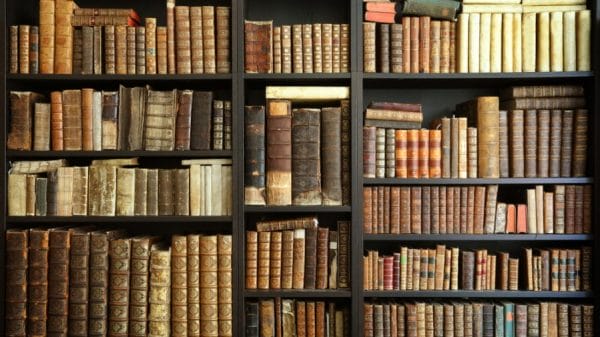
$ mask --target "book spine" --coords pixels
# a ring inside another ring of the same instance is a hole
[[[146,39],[145,27],[135,27],[135,38],[136,44],[135,55],[136,74],[146,74],[146,56],[145,58],[146,52],[146,44],[145,37]]]
[[[363,72],[376,72],[376,24],[373,22],[363,22],[363,59],[364,57],[363,66]]]
[[[216,52],[215,29],[215,6],[202,6],[202,29],[203,49],[203,53],[204,73],[209,73],[213,74],[216,73]]]
[[[216,23],[215,27],[216,33],[216,73],[231,73],[231,61],[230,42],[231,30],[230,8],[220,6],[215,8]]]
[[[313,62],[313,43],[312,38],[313,32],[312,34],[313,25],[309,24],[302,24],[301,27],[301,35],[302,57],[302,64],[304,73],[314,73]]]

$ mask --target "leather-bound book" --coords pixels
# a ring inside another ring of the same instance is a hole
[[[245,260],[246,267],[245,272],[246,278],[245,283],[246,289],[257,289],[258,265],[258,233],[255,231],[246,231],[246,253],[245,251],[246,261]]]
[[[496,216],[496,202],[498,190],[498,185],[488,185],[486,189],[485,206],[484,234],[489,234],[494,233],[495,222]]]
[[[509,131],[510,165],[510,176],[517,178],[525,176],[525,161],[524,130],[524,110],[511,110],[509,113],[509,122],[510,126]]]
[[[264,205],[266,201],[265,196],[265,113],[264,106],[245,106],[245,189],[245,204],[250,205],[256,204],[260,205]]]
[[[103,91],[102,94],[102,150],[117,150],[118,136],[118,115],[119,97],[118,92],[114,91],[109,92]]]
[[[109,307],[108,314],[108,331],[109,335],[123,336],[129,334],[129,304],[130,280],[130,273],[131,243],[130,239],[116,239],[110,241],[109,260],[110,258],[109,281],[109,298],[108,303]]]
[[[374,189],[371,187],[364,186],[363,191],[363,229],[364,233],[369,234],[373,233],[371,229],[373,225],[373,201],[372,201]],[[376,187],[375,190],[376,192]]]
[[[171,277],[171,254],[169,249],[157,248],[150,251],[148,302],[148,336],[169,336],[171,332],[170,322],[171,316],[171,286],[172,282]]]
[[[332,73],[333,69],[334,39],[334,31],[333,24],[323,23],[322,26],[322,69],[324,73]],[[373,53],[375,52],[375,46],[374,48],[375,40],[373,35]],[[375,55],[373,54],[373,63],[375,60]],[[373,26],[373,32],[376,30]]]
[[[113,166],[91,166],[88,170],[89,175],[88,180],[89,185],[88,190],[88,215],[93,216],[106,216],[115,215],[116,205],[117,179],[117,169]]]
[[[421,212],[422,212],[422,187],[411,187],[411,199],[410,203],[411,207],[410,211],[411,221],[411,233],[417,234],[422,232],[421,224],[422,224]]]
[[[28,257],[27,284],[27,327],[28,335],[33,336],[45,336],[46,332],[48,289],[48,270],[49,234],[48,230],[42,229],[29,229],[29,241],[27,257]],[[7,254],[10,251],[17,252],[14,247],[8,247],[9,236],[7,231]],[[19,306],[16,306],[18,311],[23,309]],[[23,250],[18,250],[21,257]],[[12,272],[12,270],[7,268],[7,272]],[[8,320],[11,315],[5,315]],[[7,314],[11,310],[7,307]],[[14,256],[7,255],[9,259]],[[17,259],[16,261],[23,262]]]
[[[129,317],[129,335],[134,336],[143,336],[147,335],[148,303],[148,294],[150,254],[152,245],[156,238],[145,236],[131,238],[131,252],[130,271],[131,275],[130,286]]]
[[[430,34],[430,54],[429,61],[430,69],[432,73],[440,73],[441,44],[441,40],[440,36],[441,32],[441,21],[435,20],[431,21]]]
[[[316,282],[317,264],[317,254],[305,254],[304,275],[304,289],[315,289]],[[305,247],[305,252],[313,252],[318,253],[317,248],[317,234],[318,228],[311,228],[306,230]]]
[[[411,219],[411,214],[410,212],[411,208],[410,187],[400,187],[400,214],[399,218],[400,226],[400,233],[405,234],[410,233]]]
[[[191,149],[196,150],[211,150],[212,123],[213,93],[210,91],[194,91],[192,101],[193,103],[191,113],[192,113],[191,126]]]
[[[253,21],[245,20],[245,72],[250,73],[272,73],[272,33],[273,21]],[[283,28],[282,31],[282,43],[285,49],[285,42]],[[281,57],[286,57],[283,52]]]
[[[223,148],[226,150],[232,150],[232,108],[231,101],[224,101],[223,106],[224,111],[223,132]]]
[[[48,282],[48,309],[47,331],[48,335],[59,335],[66,336],[68,331],[68,309],[69,287],[69,258],[72,230],[64,228],[51,229],[49,234],[50,239],[48,263],[49,267]]]
[[[275,319],[276,311],[275,304],[273,299],[264,299],[259,302],[258,314],[259,324],[259,336],[264,337],[276,337],[276,328]]]
[[[484,178],[496,178],[500,176],[499,157],[499,130],[498,126],[499,122],[499,104],[498,97],[493,97],[479,97],[477,100],[477,106],[476,110],[477,116],[478,140],[478,157],[479,165],[478,176]]]
[[[81,104],[80,108],[81,118],[81,149],[85,151],[93,151],[93,103],[94,89],[85,88],[81,90]]]
[[[167,28],[163,26],[164,27],[157,27],[156,32],[156,48],[157,70],[157,74],[168,74],[167,47]]]
[[[54,21],[55,25],[54,34],[54,73],[59,74],[72,74],[72,54],[73,28],[71,24],[73,11],[76,6],[75,2],[71,0],[55,0],[55,17]]]
[[[176,169],[173,174],[174,182],[173,181],[174,193],[174,215],[185,216],[190,215],[190,207],[189,203],[190,197],[190,173],[189,169]]]
[[[363,22],[363,59],[364,57],[363,66],[363,72],[376,72],[376,66],[377,60],[376,53],[376,22]]]
[[[468,178],[468,147],[467,122],[467,118],[462,117],[457,119],[458,129],[458,178]]]
[[[395,156],[395,129],[385,129],[385,149],[384,153],[385,157],[385,177],[391,178],[395,176],[395,161],[396,163]]]
[[[40,73],[45,74],[50,74],[54,72],[54,57],[55,39],[54,41],[55,33],[55,0],[42,0],[39,4],[39,29],[40,49],[39,53],[40,65]]]
[[[155,151],[169,151],[174,149],[175,137],[175,131],[177,111],[177,90],[167,91],[160,91],[148,90],[148,94],[145,121],[145,129],[144,142],[146,150]]]
[[[145,35],[146,37],[145,30],[145,25],[140,27],[135,27],[135,31],[136,49],[135,53],[136,57],[135,64],[136,70],[136,74],[146,74],[146,57],[145,59],[146,52],[145,47],[146,49]]]
[[[419,178],[419,130],[407,130],[407,178]]]
[[[258,232],[258,238],[257,269],[257,289],[269,289],[270,281],[270,238],[271,240],[270,232]]]
[[[420,17],[412,17],[410,20],[410,56],[410,73],[420,73],[421,57],[420,53],[421,41],[420,43],[421,34],[420,30],[421,26],[420,21]]]
[[[127,74],[127,26],[122,25],[114,26],[114,47],[115,45],[114,56],[115,66],[114,70],[116,74]],[[107,64],[108,62],[108,56],[107,58]]]
[[[127,74],[136,74],[137,51],[136,34],[136,27],[129,27],[129,25],[126,29],[126,44],[127,48],[126,55],[126,60]]]
[[[312,35],[310,39],[312,44],[311,48],[312,54],[312,68],[315,73],[319,73],[323,72],[322,51],[322,24],[318,23],[313,23],[312,26],[312,32],[311,30]]]
[[[40,216],[45,216],[47,213],[47,192],[48,178],[35,178],[34,194],[35,198],[34,205],[35,210],[33,215]],[[29,191],[27,194],[29,195]]]
[[[73,167],[59,167],[56,172],[56,215],[61,216],[72,216],[73,186]]]
[[[213,100],[212,131],[212,150],[223,150],[223,121],[224,117],[223,100]]]
[[[72,170],[73,174],[72,177],[73,181],[72,194],[72,208],[71,215],[87,215],[88,207],[88,171],[89,171],[88,167],[73,167]]]
[[[292,48],[291,29],[292,29],[290,25],[282,25],[281,28],[281,73],[292,73]]]
[[[538,110],[537,115],[537,177],[549,177],[549,162],[550,140],[550,110]]]
[[[187,237],[182,235],[173,235],[171,239],[171,329],[171,336],[187,336],[188,330],[188,308],[187,301],[188,297],[187,246]]]
[[[93,26],[93,45],[94,51],[98,51],[93,53],[93,74],[102,74],[103,57],[104,57],[102,52],[103,48],[103,34],[102,36],[103,27],[99,26]]]
[[[174,202],[175,180],[174,176],[175,170],[167,169],[158,169],[158,215],[174,215],[175,206]]]
[[[505,110],[500,110],[499,113],[499,159],[500,177],[509,177],[509,141],[508,116],[508,112]]]
[[[386,73],[390,73],[390,24],[382,23],[377,27],[377,49],[376,53],[377,57],[377,68],[378,72]]]
[[[29,230],[22,230],[10,229],[6,231],[6,262],[5,267],[6,271],[5,288],[6,293],[5,302],[6,307],[5,316],[5,332],[6,336],[27,336],[28,328],[27,329],[28,287],[28,279],[29,253],[28,249],[29,237]]]
[[[340,44],[341,24],[332,24],[332,61],[331,59],[332,67],[332,73],[340,73]]]
[[[418,154],[419,178],[429,178],[429,130],[425,129],[420,129],[418,136]]]
[[[92,143],[94,151],[98,151],[102,150],[102,130],[101,132],[102,124],[102,108],[103,110],[102,101],[102,92],[98,91],[94,91],[92,95]]]
[[[577,177],[585,176],[587,161],[587,152],[588,146],[587,142],[588,122],[588,111],[585,109],[577,109],[575,112],[573,126],[573,139],[572,172],[572,176]]]
[[[125,88],[121,85],[119,92],[119,99],[118,136],[118,148],[132,151],[141,150],[145,147],[143,143],[144,137],[145,119],[145,115],[147,95],[147,89],[142,87]]]
[[[410,49],[411,35],[410,25],[411,21],[411,17],[403,17],[401,22],[402,26],[402,64],[403,64],[402,68],[404,73],[410,73],[411,57]]]
[[[312,28],[313,24],[300,24],[301,30],[301,41],[300,47],[302,60],[301,64],[303,68],[301,72],[308,73],[314,73],[313,64],[313,55]]]
[[[217,235],[211,236],[202,236],[200,240],[200,310],[201,314],[200,319],[201,335],[218,335],[218,298],[217,294],[218,280],[218,257],[217,259],[218,244]]]
[[[525,177],[537,177],[537,135],[538,131],[537,124],[537,110],[526,110],[525,113],[524,143],[525,145]]]
[[[323,205],[342,205],[341,166],[341,138],[340,134],[341,126],[341,108],[323,108],[321,113],[322,139],[321,145],[322,165],[322,183]]]
[[[271,236],[270,242],[269,265],[269,289],[280,289],[281,287],[282,256],[282,232],[269,232]]]
[[[349,205],[351,201],[351,171],[350,167],[351,159],[351,109],[349,100],[342,100],[340,104],[341,112],[341,184],[342,192],[341,190],[342,205]]]
[[[216,73],[231,73],[230,47],[230,35],[231,37],[230,28],[231,24],[230,13],[230,8],[228,7],[219,6],[215,8],[216,23],[214,28],[216,32]]]
[[[280,287],[283,289],[292,289],[293,267],[293,256],[294,234],[293,230],[287,230],[282,233],[282,240],[281,263],[281,274]]]
[[[451,120],[445,117],[441,119],[441,161],[442,173],[441,177],[446,178],[450,178],[451,176],[452,148],[451,144],[452,145],[451,141],[452,137],[451,126]]]
[[[574,134],[573,136],[574,128],[574,118],[575,112],[572,110],[562,110],[562,127],[561,142],[560,159],[560,177],[569,177],[572,175],[573,149],[574,149],[573,144]]]
[[[177,73],[176,68],[177,59],[176,58],[176,40],[175,36],[176,34],[175,25],[175,0],[166,0],[166,8],[167,42],[167,55],[168,73],[173,74]]]
[[[204,73],[216,73],[216,54],[215,31],[215,6],[202,6],[202,28],[203,50],[203,59]]]
[[[104,38],[103,42],[104,56],[104,69],[106,74],[116,74],[116,47],[115,42],[116,38],[115,33],[115,25],[105,25],[103,30]]]
[[[19,26],[14,25],[9,27],[10,41],[10,58],[9,73],[14,74],[19,73]]]
[[[187,336],[200,336],[200,297],[199,288],[200,284],[199,273],[200,269],[199,252],[199,240],[200,236],[196,234],[189,234],[186,239],[187,246],[186,250],[187,254],[186,259],[187,264],[185,269],[187,273],[186,277],[187,285],[187,332]],[[182,265],[179,269],[183,269]]]
[[[320,135],[321,111],[318,109],[294,109],[292,113],[292,173],[294,177],[292,181],[292,203],[299,205],[320,205],[322,200],[321,195],[321,168]]]
[[[245,335],[248,337],[259,337],[259,304],[254,302],[247,302],[245,305]]]
[[[326,228],[318,228],[317,236],[316,273],[316,280],[315,289],[326,289],[328,282],[328,272],[329,238],[329,230]]]
[[[18,92],[14,91],[10,93],[11,115],[10,129],[7,141],[7,149],[12,150],[32,150],[32,137],[33,127],[34,127],[32,118],[35,104],[42,99],[41,95],[31,92]]]
[[[560,177],[561,148],[562,116],[562,110],[552,110],[550,117],[549,162],[549,177]]]
[[[135,168],[117,168],[116,171],[116,208],[115,214],[123,216],[130,215],[128,216],[134,215],[135,199]]]
[[[369,127],[365,126],[363,129],[363,176],[366,178],[376,178],[376,127]]]
[[[176,67],[176,74],[188,74],[192,73],[192,68],[191,33],[190,29],[191,25],[191,15],[192,9],[188,6],[174,6],[174,29],[175,33],[172,37],[175,43]],[[202,17],[195,17],[196,21]],[[200,10],[199,6],[195,11]],[[171,9],[168,8],[168,14]],[[193,46],[197,48],[202,46]]]
[[[422,16],[418,18],[419,24],[419,38],[418,36],[419,43],[419,73],[430,73],[430,67],[430,32],[431,18],[427,16]]]
[[[156,27],[157,23],[156,18],[150,18],[145,18],[145,41],[146,45],[145,52],[145,56],[146,74],[157,74],[156,63]]]
[[[51,116],[51,104],[45,103],[34,103],[33,132],[33,151],[50,151],[50,138]]]
[[[189,150],[190,148],[191,119],[192,115],[192,107],[193,91],[189,90],[184,90],[179,93],[179,104],[176,121],[175,144],[175,150]]]
[[[401,23],[393,23],[390,27],[390,68],[392,73],[403,73],[403,27]]]
[[[38,74],[39,72],[39,26],[30,26],[29,33],[29,38],[28,36],[29,43],[26,47],[28,50],[28,60],[24,60],[29,64],[29,74]]]
[[[158,178],[158,169],[148,169],[147,174],[147,187],[146,191],[147,195],[146,202],[146,215],[158,215],[158,195],[159,191]]]
[[[268,102],[267,115],[267,130],[266,134],[267,160],[266,159],[267,201],[267,205],[288,205],[292,203],[291,187],[292,183],[292,176],[291,167],[292,161],[291,154],[292,150],[291,133],[291,102],[286,100],[272,100]]]
[[[218,248],[217,252],[218,268],[217,272],[218,280],[218,332],[219,336],[232,336],[233,326],[232,327],[233,317],[232,272],[232,235],[218,235],[217,240]]]
[[[70,336],[88,336],[88,303],[89,299],[88,295],[89,279],[90,237],[90,233],[83,229],[73,232],[71,238],[70,265],[69,296],[69,311],[68,309],[69,319],[68,328]]]
[[[441,145],[442,139],[442,130],[429,130],[429,150],[428,152],[429,156],[428,160],[429,168],[429,178],[442,178],[442,149]]]
[[[294,232],[293,257],[293,270],[292,289],[304,289],[305,254],[305,243],[306,229],[295,229]]]
[[[82,150],[82,119],[81,90],[65,90],[63,93],[63,123],[64,145],[65,150]]]
[[[292,64],[294,73],[302,73],[304,68],[303,63],[304,59],[303,58],[303,49],[302,28],[302,24],[296,24],[292,26]]]

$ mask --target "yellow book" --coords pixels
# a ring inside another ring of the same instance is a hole
[[[550,15],[550,70],[554,72],[563,71],[563,12],[551,12]]]
[[[491,32],[491,13],[481,13],[480,16],[479,41],[479,72],[490,72],[490,54]]]
[[[511,13],[503,13],[502,16],[502,72],[513,72],[513,22],[515,14]]]
[[[536,49],[536,54],[537,64],[536,68],[538,72],[548,72],[550,68],[550,16],[548,12],[537,13],[537,33],[536,40],[537,44]]]
[[[576,34],[575,11],[563,12],[563,71],[576,71],[576,56],[577,58],[576,49]]]
[[[522,70],[522,14],[513,14],[513,23],[512,27],[513,35],[513,72],[521,72]]]
[[[522,0],[522,2],[521,2],[523,6],[540,6],[561,5],[585,5],[587,1],[583,0]]]
[[[469,68],[469,72],[475,73],[480,71],[480,67],[479,63],[480,59],[479,57],[480,49],[479,51],[480,39],[480,13],[472,13],[469,17],[469,27],[468,25],[469,33]]]
[[[536,13],[524,13],[522,21],[522,70],[525,72],[536,72]]]
[[[523,6],[523,13],[532,13],[551,12],[555,12],[559,11],[563,12],[568,11],[578,11],[587,9],[585,5],[551,5],[547,6]]]
[[[457,66],[457,72],[461,73],[465,73],[469,72],[469,14],[462,13],[458,15],[457,32],[457,58],[456,62]]]
[[[576,13],[576,33],[577,55],[577,71],[589,71],[591,68],[590,54],[591,52],[591,10],[583,10]]]
[[[332,101],[346,99],[350,99],[350,92],[349,87],[333,87],[327,86],[323,87],[317,86],[266,86],[266,99],[286,99],[294,101]]]
[[[519,13],[523,12],[523,7],[519,4],[469,4],[465,5],[464,4],[462,9],[463,13]]]
[[[501,72],[502,70],[502,13],[493,13],[491,16],[491,24],[490,53],[490,72]]]

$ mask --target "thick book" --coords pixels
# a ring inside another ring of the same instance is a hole
[[[177,90],[167,91],[160,91],[148,90],[148,94],[146,110],[144,144],[145,149],[151,151],[169,151],[174,149],[175,141],[175,127],[177,112]]]
[[[245,203],[250,205],[254,204],[263,205],[266,203],[265,187],[265,110],[264,106],[246,106],[245,109],[245,168],[245,179],[246,183],[245,190]]]
[[[48,289],[48,310],[47,331],[48,335],[66,335],[68,332],[68,314],[69,282],[70,278],[69,271],[69,258],[72,230],[65,228],[56,228],[50,230],[49,260]]]
[[[148,295],[148,335],[170,335],[171,331],[171,326],[170,322],[171,316],[171,297],[169,296],[172,282],[171,277],[171,254],[170,250],[158,247],[150,252]]]
[[[324,205],[342,205],[342,199],[341,162],[341,138],[340,134],[341,130],[341,108],[323,108],[321,114],[321,126],[323,131],[322,135],[321,150],[322,161],[321,162],[323,202]]]
[[[321,193],[321,154],[320,149],[321,113],[321,109],[294,109],[292,112],[292,173],[294,178],[292,181],[292,203],[299,205],[320,205],[322,200]]]
[[[6,293],[5,302],[6,306],[5,317],[5,332],[7,336],[26,336],[28,331],[27,326],[28,277],[29,255],[28,247],[29,241],[29,230],[7,230],[5,238],[7,262],[5,266],[6,272],[5,289]],[[56,271],[51,273],[55,275]],[[53,292],[52,296],[56,295]]]
[[[290,205],[292,201],[292,161],[291,116],[291,102],[287,100],[269,100],[267,109],[266,152],[266,180],[267,190],[266,197],[268,205]]]
[[[246,20],[244,25],[245,29],[245,49],[244,53],[245,57],[245,71],[248,73],[272,73],[273,69],[272,58],[272,37],[273,21],[252,21]]]
[[[40,102],[43,97],[37,93],[29,92],[18,92],[14,91],[10,93],[10,105],[11,111],[10,130],[8,134],[7,145],[7,149],[12,150],[31,150],[33,142],[33,127],[33,115],[35,103]]]
[[[191,139],[190,148],[193,150],[210,150],[211,148],[212,125],[211,121],[213,113],[213,92],[209,91],[194,91],[192,100],[191,121],[191,132],[190,130]]]

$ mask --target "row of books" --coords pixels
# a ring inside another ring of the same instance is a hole
[[[258,231],[246,231],[246,289],[327,289],[348,288],[350,284],[350,223],[346,221],[338,221],[336,230],[318,226],[317,218],[301,218],[290,220],[278,220],[259,222],[257,226]]]
[[[266,113],[264,106],[245,106],[245,204],[252,205],[346,205],[350,202],[350,108],[348,100],[342,100],[339,107],[307,108],[295,108],[291,100],[268,99]]]
[[[374,0],[364,0],[365,13],[364,17],[365,21],[385,23],[392,23],[400,21],[404,17],[414,16],[418,17],[425,16],[431,16],[432,18],[450,21],[455,21],[457,13],[461,7],[462,3],[458,1],[450,0],[446,0],[431,2],[420,0],[404,0],[400,1]]]
[[[348,73],[350,68],[350,33],[349,24],[316,23],[273,26],[273,21],[255,21],[245,20],[245,73]]]
[[[282,336],[286,337],[301,336],[332,337],[342,337],[351,335],[350,325],[351,321],[351,314],[349,308],[333,302],[296,300],[292,299],[273,298],[275,299],[264,299],[257,302],[246,302],[245,307],[245,337],[272,336]]]
[[[182,165],[190,168],[167,169],[163,168],[137,168],[124,166],[137,166],[137,159],[126,162],[114,162],[110,160],[94,160],[90,166],[69,167],[65,160],[57,160],[45,167],[43,163],[35,162],[26,162],[14,163],[8,177],[8,216],[117,216],[174,215],[185,216],[232,215],[232,172],[231,159],[193,159],[182,161]]]
[[[97,8],[79,8],[74,1],[58,0],[40,0],[39,11],[39,26],[10,26],[10,73],[75,74],[152,74],[231,73],[231,28],[230,7],[216,6],[176,6],[175,0],[166,0],[166,26],[157,26],[157,18],[146,18],[143,23],[133,9]]]
[[[6,334],[12,336],[70,335],[75,336],[102,336],[108,334],[136,336],[163,336],[187,334],[198,336],[232,336],[233,301],[232,290],[232,235],[174,235],[166,242],[155,236],[130,236],[118,230],[96,230],[90,227],[62,228],[11,230],[6,231],[7,276],[6,283]]]
[[[456,31],[456,23],[450,21],[432,20],[428,15],[419,17],[402,17],[401,23],[385,23],[363,22],[363,72],[368,73],[452,73],[457,72],[455,60],[457,51],[455,39]]]
[[[399,251],[387,255],[375,250],[369,250],[363,258],[364,273],[363,290],[518,290],[522,289],[532,291],[591,291],[592,255],[591,246],[580,249],[538,249],[534,257],[532,248],[525,248],[524,259],[513,258],[506,252],[491,253],[486,249],[478,249],[474,251],[464,250],[454,247],[448,248],[444,245],[437,245],[436,249],[400,247]],[[519,270],[524,271],[520,279]]]
[[[587,304],[570,304],[558,302],[532,302],[518,303],[508,302],[460,302],[446,303],[440,302],[364,303],[364,337],[385,336],[441,336],[445,337],[460,336],[487,336],[491,337],[514,336],[594,336],[594,306]]]
[[[7,149],[12,150],[57,151],[146,150],[150,151],[193,150],[230,150],[232,146],[232,115],[231,102],[227,100],[216,100],[212,91],[175,90],[165,91],[158,91],[143,87],[134,87],[130,88],[120,85],[118,91],[98,91],[89,88],[55,91],[50,94],[50,103],[42,103],[47,100],[43,95],[32,92],[14,91],[10,93],[10,127],[7,143]]]
[[[555,185],[550,188],[540,185],[521,191],[523,203],[509,203],[500,201],[498,197],[498,185],[480,186],[364,186],[363,191],[363,232],[369,234],[518,234],[522,233],[533,234],[576,234],[592,232],[592,185]],[[512,193],[513,197],[519,194]]]

